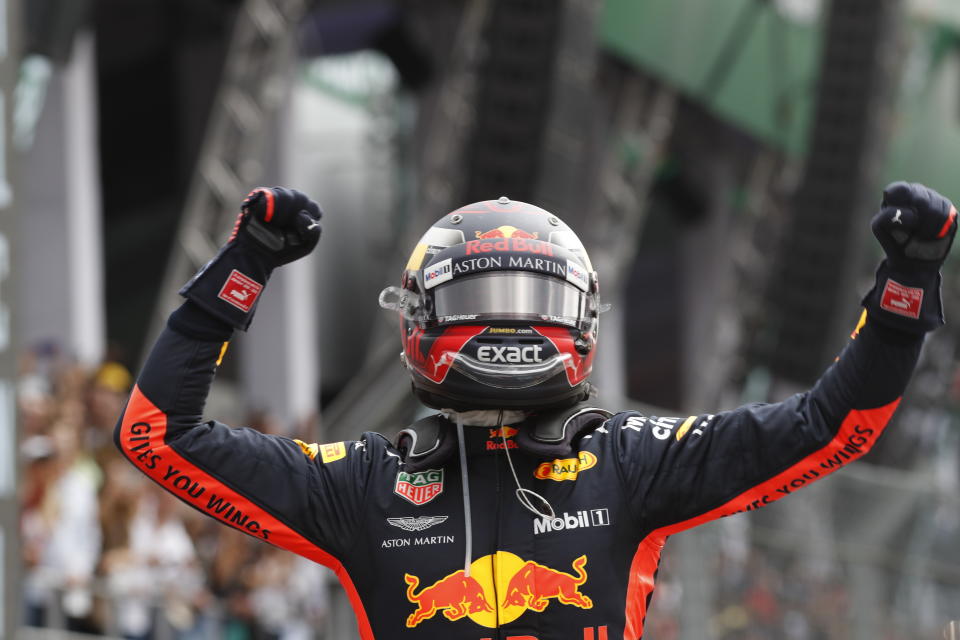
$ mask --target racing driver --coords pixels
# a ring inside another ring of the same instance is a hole
[[[384,289],[379,302],[399,315],[403,360],[417,397],[436,412],[402,429],[394,443],[374,432],[353,441],[316,444],[229,426],[202,418],[206,395],[234,329],[246,330],[272,270],[311,252],[320,237],[320,208],[304,194],[287,188],[256,188],[244,202],[234,232],[216,256],[180,292],[187,300],[170,317],[136,384],[115,432],[115,442],[131,463],[176,497],[225,524],[332,568],[349,595],[363,640],[607,640],[640,638],[662,548],[670,535],[717,518],[761,507],[839,469],[868,451],[891,419],[913,369],[925,334],[943,323],[939,271],[957,230],[956,210],[945,198],[920,184],[889,184],[871,226],[886,254],[851,341],[810,390],[775,404],[756,404],[714,414],[662,417],[592,407],[589,377],[597,343],[600,310],[597,275],[578,237],[556,216],[538,207],[504,198],[467,205],[446,215],[425,232],[410,257],[398,286]]]

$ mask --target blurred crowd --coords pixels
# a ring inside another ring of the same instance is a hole
[[[134,639],[164,640],[201,638],[298,640],[323,637],[327,612],[326,568],[260,542],[204,517],[161,490],[122,458],[112,441],[113,429],[133,383],[127,368],[110,360],[91,370],[68,361],[50,344],[30,350],[22,359],[18,390],[18,408],[22,429],[21,461],[23,469],[21,530],[24,567],[25,621],[30,625]],[[259,428],[270,428],[268,419],[250,416]]]
[[[815,576],[805,569],[795,556],[772,553],[762,548],[752,547],[745,558],[733,559],[721,553],[712,569],[711,579],[720,580],[716,592],[718,599],[710,604],[713,612],[708,624],[712,638],[719,640],[836,640],[855,637],[852,628],[852,598],[845,580],[840,576]],[[671,572],[674,556],[667,548],[646,626],[651,638],[658,640],[679,640],[684,596],[681,584]],[[885,633],[876,640],[910,640],[915,636],[899,634],[893,626],[880,624]]]

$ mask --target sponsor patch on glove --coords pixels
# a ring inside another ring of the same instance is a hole
[[[251,278],[234,269],[219,292],[218,297],[228,303],[244,312],[250,312],[257,298],[263,289],[262,285]]]
[[[880,304],[881,309],[903,316],[919,319],[923,297],[923,288],[908,287],[888,278],[883,291]]]

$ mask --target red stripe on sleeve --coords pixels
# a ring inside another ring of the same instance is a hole
[[[802,459],[781,473],[737,496],[721,506],[691,519],[661,528],[657,531],[667,536],[711,520],[743,511],[753,510],[775,501],[810,483],[829,474],[866,453],[873,445],[899,404],[900,397],[883,407],[865,410],[853,410],[848,413],[835,436],[827,445]]]
[[[655,531],[642,540],[638,547],[631,564],[626,599],[624,640],[636,640],[642,636],[644,620],[646,615],[648,598],[654,589],[654,577],[659,565],[661,552],[666,538]]]
[[[373,640],[374,636],[362,603],[349,575],[340,562],[241,494],[225,485],[178,454],[165,441],[167,426],[167,415],[158,408],[135,385],[122,421],[120,435],[121,448],[125,456],[144,473],[166,490],[210,516],[232,527],[331,568],[336,574],[347,593],[356,615],[362,640]]]
[[[705,522],[744,511],[752,511],[777,500],[812,482],[830,474],[869,451],[900,403],[900,397],[891,403],[875,409],[854,410],[847,414],[833,439],[824,447],[812,453],[784,471],[742,493],[725,504],[691,519],[658,529],[665,537]]]
[[[642,634],[648,598],[654,587],[654,575],[659,564],[660,552],[668,536],[718,518],[759,508],[775,501],[835,471],[868,452],[890,419],[900,402],[899,398],[888,404],[874,409],[849,411],[836,435],[827,445],[804,458],[779,474],[739,495],[720,506],[698,516],[653,531],[639,544],[631,566],[625,607],[626,621],[623,640],[637,640]]]

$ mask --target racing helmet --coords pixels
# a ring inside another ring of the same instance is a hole
[[[588,382],[596,346],[600,308],[597,276],[579,238],[561,219],[538,206],[503,198],[466,205],[444,216],[426,231],[410,255],[399,286],[386,287],[380,294],[380,306],[399,311],[402,347],[401,361],[411,375],[414,392],[426,406],[458,410],[511,408],[533,410],[568,407],[590,397],[592,388]]]

